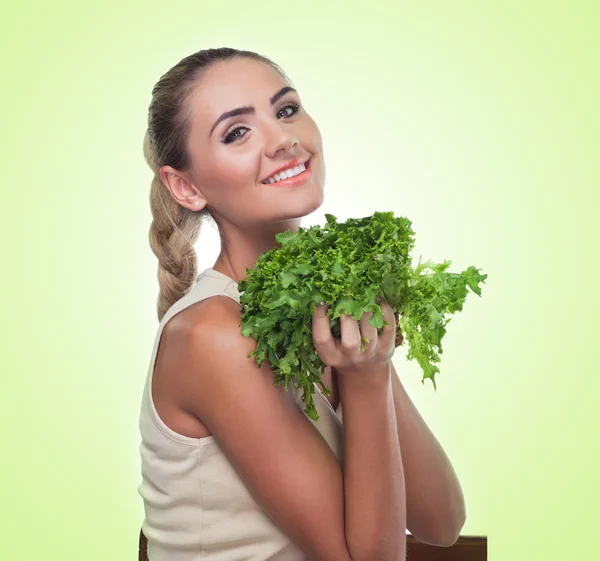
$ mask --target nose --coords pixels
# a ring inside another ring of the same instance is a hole
[[[283,123],[276,122],[266,126],[265,139],[265,151],[268,156],[275,156],[279,151],[290,152],[298,143],[298,139],[291,125]]]

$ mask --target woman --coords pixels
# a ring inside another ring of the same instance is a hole
[[[342,340],[332,338],[325,306],[314,311],[312,326],[315,349],[327,366],[323,380],[333,393],[324,397],[316,383],[319,421],[314,422],[302,412],[301,390],[276,386],[267,360],[258,368],[251,354],[256,342],[241,335],[238,284],[262,253],[276,246],[275,234],[288,230],[297,231],[301,218],[319,208],[324,198],[325,169],[321,134],[283,71],[269,59],[252,52],[223,48],[203,51],[187,57],[161,77],[152,92],[144,154],[155,173],[150,198],[153,217],[149,242],[159,261],[158,329],[140,411],[142,482],[139,487],[146,514],[142,529],[147,538],[149,561],[317,560],[330,561],[404,560],[406,533],[405,486],[392,392],[390,362],[394,352],[395,317],[389,304],[382,302],[386,326],[381,335],[368,323],[369,313],[358,322],[347,315],[341,318]],[[197,276],[194,246],[203,218],[209,216],[218,224],[222,249],[214,265]],[[364,352],[360,352],[360,333],[371,340]],[[280,170],[292,170],[287,180]]]

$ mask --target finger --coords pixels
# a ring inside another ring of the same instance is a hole
[[[369,338],[369,342],[365,344],[365,352],[373,348],[377,345],[378,336],[377,332],[377,328],[370,324],[369,321],[373,314],[373,312],[367,312],[362,315],[360,322],[360,331],[363,337]]]
[[[342,314],[340,317],[341,339],[340,348],[347,354],[352,354],[361,348],[361,335],[358,323],[351,315]]]
[[[325,304],[322,308],[316,307],[312,317],[312,336],[316,351],[323,361],[327,363],[326,357],[331,353],[331,348],[335,348],[335,341],[331,332],[330,325],[330,321],[327,315],[327,305]],[[331,361],[331,356],[327,358]]]
[[[382,346],[386,347],[390,345],[395,341],[396,331],[396,322],[393,308],[384,299],[379,304],[382,310],[382,314],[385,324],[389,324],[383,326],[381,335],[379,335],[379,340]]]

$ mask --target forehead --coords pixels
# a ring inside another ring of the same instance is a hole
[[[216,119],[224,112],[241,106],[252,105],[259,109],[259,106],[268,107],[270,97],[288,83],[277,70],[266,63],[245,58],[241,58],[229,61],[220,61],[212,66],[203,74],[190,99],[193,119],[193,128],[210,128]]]

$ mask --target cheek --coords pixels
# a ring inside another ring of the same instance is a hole
[[[234,157],[227,158],[218,163],[214,170],[215,179],[217,183],[229,186],[241,185],[245,185],[256,180],[256,158],[248,154],[236,153]]]
[[[325,173],[325,166],[323,150],[323,141],[322,136],[318,127],[315,121],[310,117],[307,130],[307,139],[310,139],[310,146],[306,146],[308,148],[319,156],[319,164],[321,168],[322,178],[324,181]]]
[[[313,120],[310,130],[311,148],[317,153],[322,155],[323,151],[323,140],[319,128]]]

